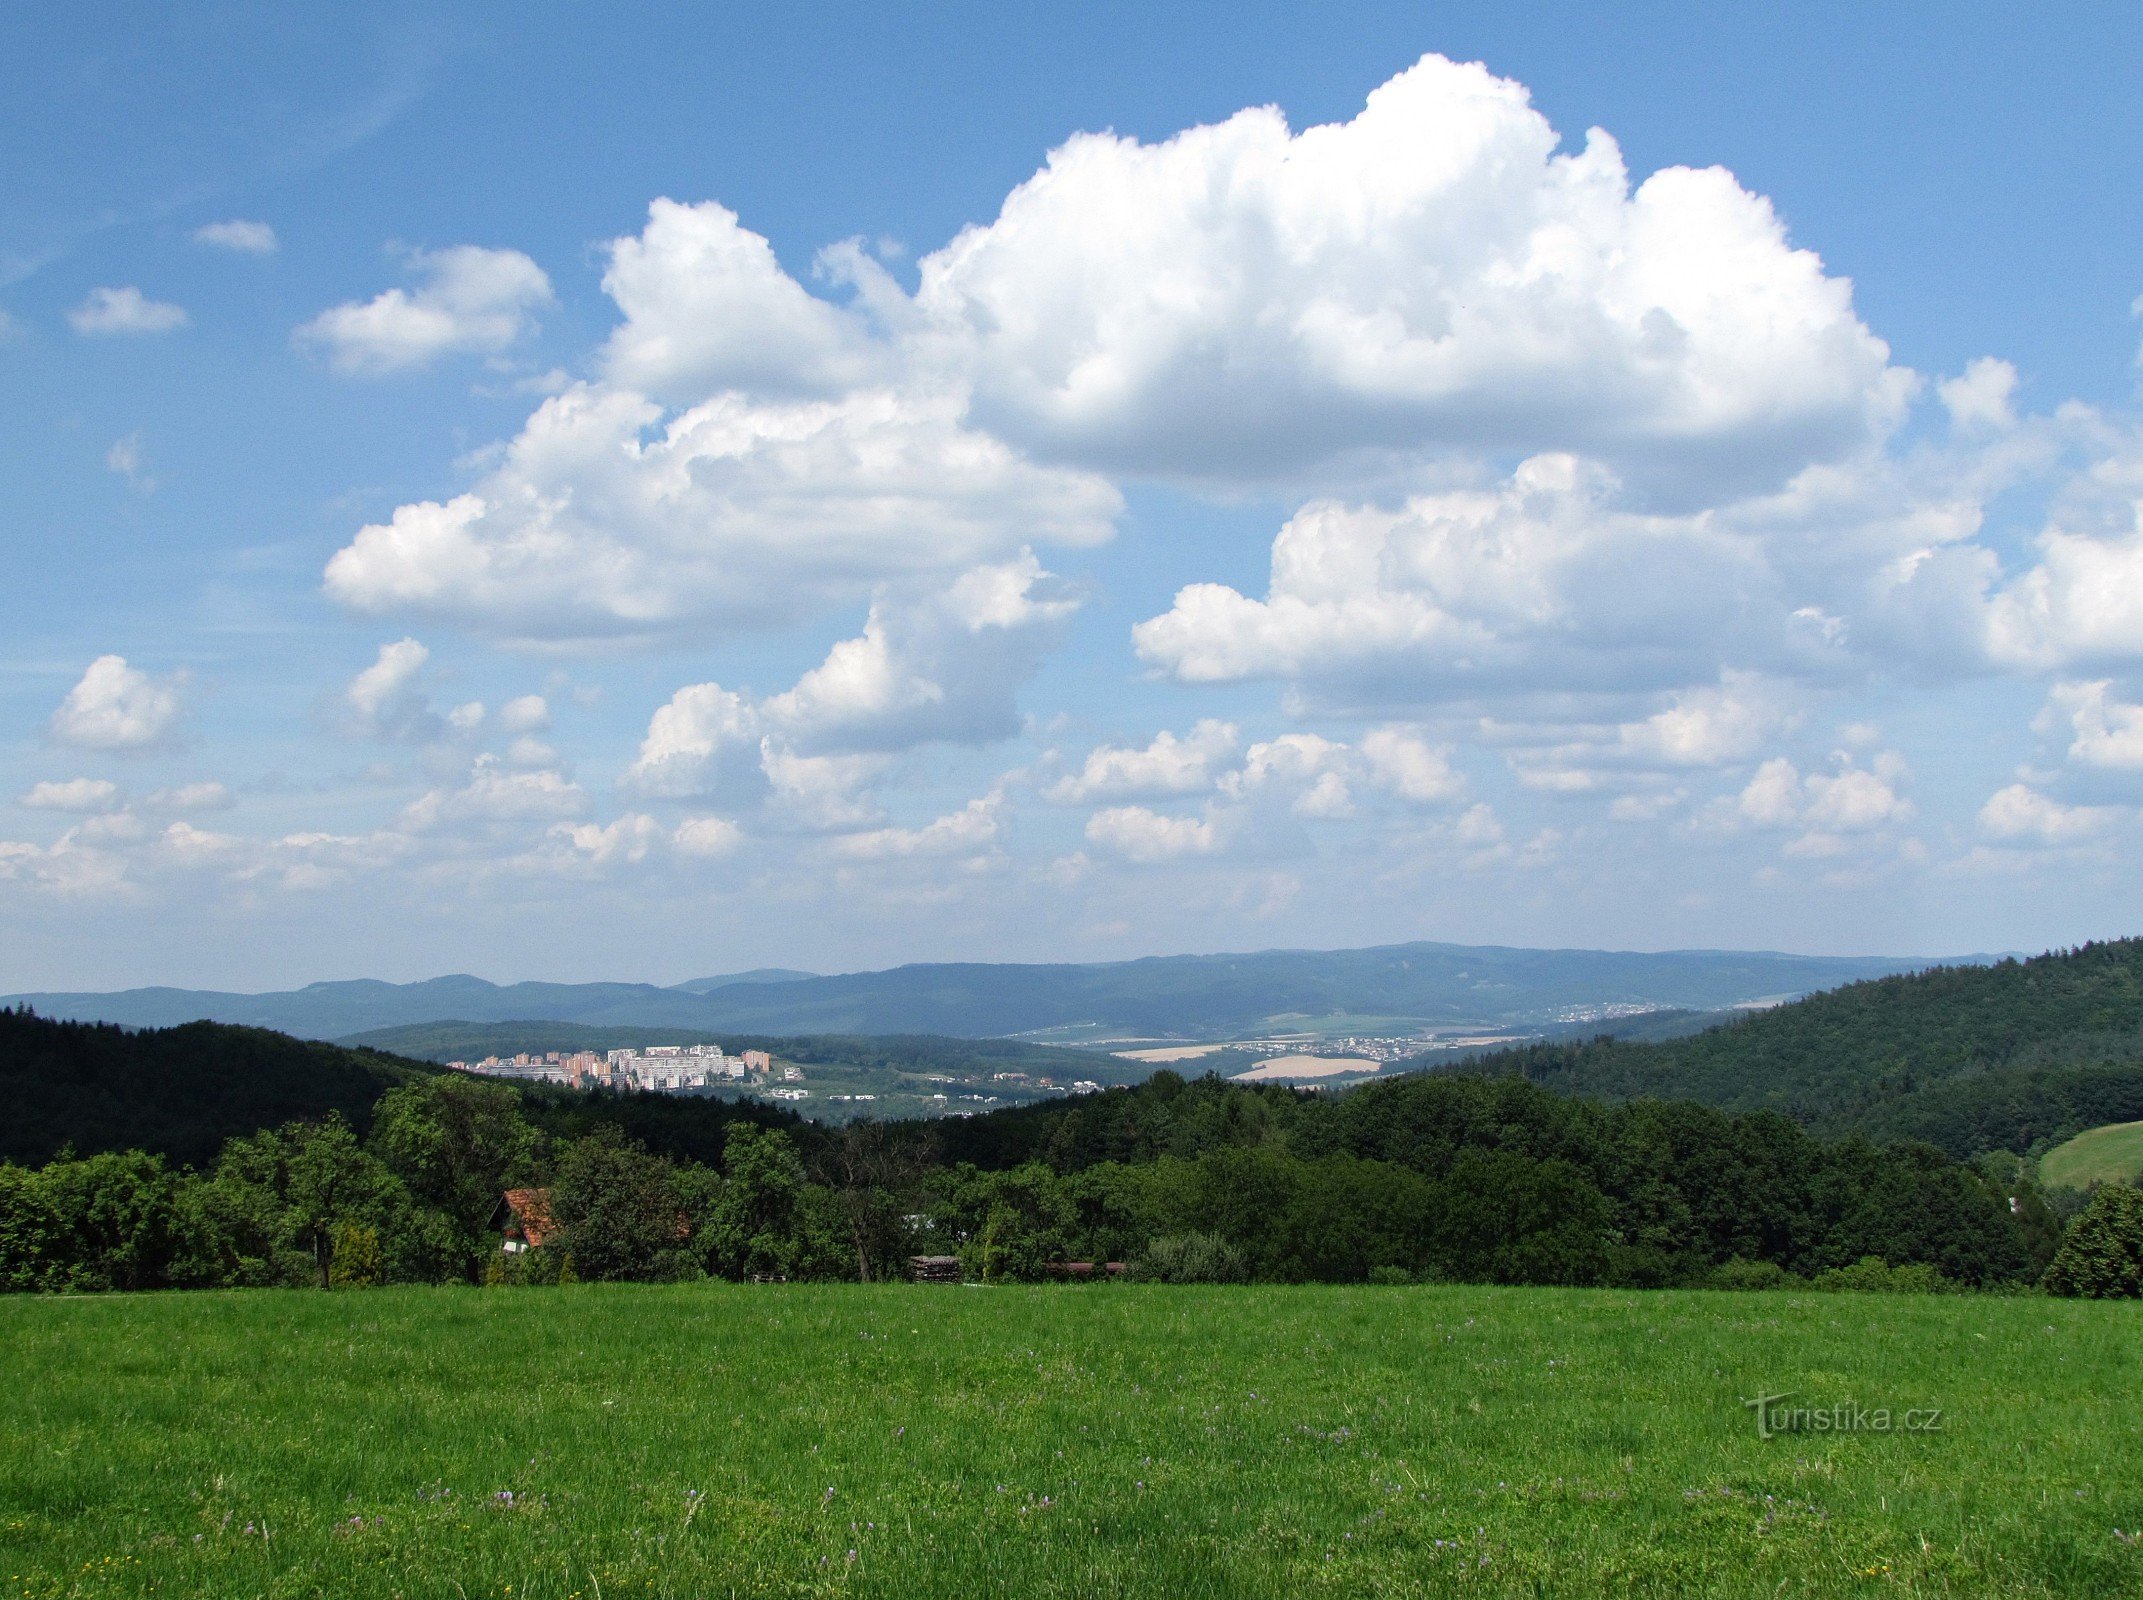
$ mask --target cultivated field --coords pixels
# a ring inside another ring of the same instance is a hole
[[[708,1286],[11,1298],[0,1306],[0,1568],[8,1595],[621,1597],[650,1595],[1107,1596],[1865,1594],[2143,1594],[2143,1427],[2133,1400],[2143,1322],[2138,1307],[2019,1299],[1441,1289],[748,1287]],[[1864,1432],[1759,1434],[1745,1397],[1785,1391],[1789,1408],[1859,1405]]]
[[[2048,1152],[2040,1160],[2040,1176],[2047,1185],[2083,1189],[2095,1182],[2134,1182],[2143,1172],[2143,1122],[2131,1122],[2092,1128]]]

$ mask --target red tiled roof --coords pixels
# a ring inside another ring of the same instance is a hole
[[[509,1214],[505,1231],[510,1235],[518,1233],[531,1248],[540,1248],[547,1244],[558,1228],[550,1212],[551,1192],[546,1188],[521,1188],[505,1191],[504,1198]]]

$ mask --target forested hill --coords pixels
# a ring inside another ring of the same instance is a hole
[[[2019,1149],[2099,1122],[2143,1116],[2143,940],[2129,939],[1981,966],[1944,967],[1854,984],[1764,1011],[1693,1036],[1655,1044],[1604,1042],[1526,1047],[1479,1058],[1461,1071],[1516,1072],[1549,1088],[1612,1098],[1688,1099],[1727,1109],[1780,1111],[1820,1132],[1925,1139],[1964,1155],[1985,1148]]]
[[[111,1025],[54,1021],[19,1010],[0,1010],[0,1161],[43,1162],[68,1143],[83,1153],[134,1148],[159,1153],[181,1164],[210,1162],[226,1139],[296,1119],[316,1119],[338,1111],[360,1132],[369,1124],[373,1106],[385,1090],[437,1069],[377,1052],[308,1042],[265,1030],[207,1023],[132,1032]]]

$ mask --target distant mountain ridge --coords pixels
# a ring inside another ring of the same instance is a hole
[[[52,1016],[154,1028],[203,1019],[268,1028],[320,1040],[428,1022],[548,1021],[763,1034],[935,1034],[983,1039],[1085,1025],[1149,1037],[1207,1039],[1285,1029],[1293,1021],[1357,1016],[1366,1032],[1381,1026],[1507,1027],[1544,1024],[1623,1007],[1718,1011],[1924,968],[1925,960],[1876,957],[1807,957],[1770,952],[1541,950],[1422,942],[1354,950],[1170,956],[1100,964],[936,963],[826,977],[767,968],[669,987],[632,983],[493,983],[465,974],[403,984],[360,979],[316,983],[297,990],[254,994],[153,987],[105,993],[21,993],[0,1000]]]

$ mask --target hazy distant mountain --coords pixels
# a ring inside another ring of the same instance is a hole
[[[705,994],[717,989],[743,983],[781,983],[813,978],[821,975],[801,970],[780,968],[758,968],[734,974],[720,975],[690,980],[670,987],[690,993]]]
[[[318,983],[293,991],[255,995],[159,988],[102,993],[17,994],[5,998],[49,1016],[160,1026],[202,1018],[274,1028],[304,1037],[330,1038],[422,1022],[560,1021],[756,1033],[941,1034],[981,1038],[1080,1027],[1153,1037],[1211,1039],[1281,1029],[1300,1021],[1351,1016],[1366,1031],[1422,1025],[1503,1027],[1544,1024],[1607,1008],[1652,1007],[1706,1011],[1783,998],[1928,965],[1912,959],[1805,957],[1772,953],[1696,951],[1649,953],[1541,950],[1417,943],[1360,950],[1178,956],[1088,965],[920,964],[876,972],[814,977],[778,969],[665,987],[626,983],[496,985],[464,974],[401,985],[369,980]]]

